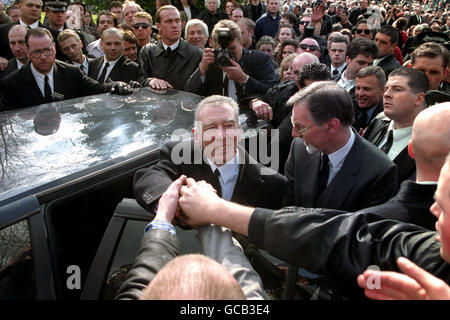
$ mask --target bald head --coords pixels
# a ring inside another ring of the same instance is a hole
[[[315,63],[320,63],[319,59],[316,55],[306,52],[300,54],[293,60],[292,65],[295,71],[296,70],[300,70],[300,69],[303,65]]]
[[[245,300],[246,298],[241,288],[238,283],[234,278],[222,265],[204,255],[194,254],[180,256],[170,261],[164,268],[159,271],[155,277],[144,290],[141,299],[146,300]]]
[[[447,155],[450,151],[450,121],[450,101],[432,106],[420,112],[414,121],[412,135],[412,146],[417,168],[417,181],[437,181],[439,176],[440,170],[444,163]]]

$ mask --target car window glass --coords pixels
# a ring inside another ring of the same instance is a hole
[[[1,245],[0,250],[0,300],[6,299],[10,300],[21,299],[34,299],[35,295],[35,276],[32,256],[32,252],[28,222],[24,220],[20,222],[0,230],[0,241]]]

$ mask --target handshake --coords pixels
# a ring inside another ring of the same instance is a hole
[[[158,220],[172,223],[176,219],[182,225],[188,225],[194,228],[211,222],[212,218],[211,216],[221,204],[224,200],[219,197],[216,191],[211,185],[204,181],[196,181],[183,175],[175,180],[163,194],[160,199],[156,215],[154,220]]]

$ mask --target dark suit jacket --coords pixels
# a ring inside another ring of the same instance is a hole
[[[261,51],[248,50],[244,48],[240,62],[242,69],[249,77],[244,90],[242,89],[241,85],[235,82],[237,96],[240,104],[247,105],[249,97],[262,94],[277,83],[277,77],[274,71],[273,65],[269,56]],[[202,83],[200,71],[197,67],[195,71],[186,83],[184,90],[190,92],[205,96],[216,94],[223,95],[223,72],[216,64],[211,64],[208,68],[204,81]]]
[[[384,113],[380,113],[369,125],[363,137],[373,144],[378,147],[379,145],[384,139],[388,132],[389,124],[391,120],[384,115]],[[408,154],[408,149],[406,146],[393,161],[397,166],[397,180],[400,185],[403,181],[408,180],[415,180],[416,167],[415,162]]]
[[[15,25],[20,24],[15,22],[10,24],[0,25],[0,57],[3,57],[7,59],[10,59],[14,57],[12,53],[9,45],[8,34],[10,29]],[[44,26],[40,21],[37,26],[48,29],[51,33],[55,42],[60,31],[54,30],[54,29]],[[56,58],[62,60],[65,58],[61,51],[58,45],[56,43]]]
[[[151,229],[145,233],[137,256],[133,265],[129,271],[126,280],[122,285],[117,293],[116,299],[133,300],[137,300],[141,297],[142,292],[155,276],[166,264],[177,256],[180,250],[180,243],[177,237],[171,233],[165,230]]]
[[[434,202],[434,195],[437,188],[437,184],[421,184],[407,180],[402,183],[399,191],[397,195],[384,204],[361,210],[365,212],[375,213],[387,219],[397,220],[406,223],[411,223],[427,229],[431,231],[435,230],[436,217],[429,212],[430,207]]]
[[[46,102],[40,90],[32,73],[30,64],[2,79],[3,81],[3,86],[1,99],[2,111],[12,109],[23,108],[42,104]],[[54,64],[54,92],[64,96],[63,100],[84,96],[107,92],[111,89],[112,84],[101,84],[83,74],[80,69],[72,65],[56,60]]]
[[[295,138],[292,144],[290,154],[286,164],[285,173],[289,183],[284,202],[284,206],[294,205],[303,207],[326,208],[350,211],[355,211],[372,206],[382,204],[395,195],[398,189],[396,166],[385,154],[366,141],[355,133],[355,140],[340,170],[318,198],[316,194],[318,175],[322,154],[318,151],[311,154],[307,152],[302,139]]]
[[[109,78],[114,81],[122,81],[127,83],[130,81],[137,81],[138,79],[139,68],[138,63],[134,62],[122,55],[116,63],[112,69],[108,77]],[[100,69],[104,61],[104,56],[92,60],[89,64],[88,76],[95,80],[98,78]]]
[[[406,28],[408,28],[414,25],[418,25],[419,23],[419,19],[417,15],[415,14],[411,16],[410,17],[407,24]],[[423,17],[421,17],[421,23],[425,22],[424,21]]]
[[[202,156],[202,151],[194,145],[193,141],[186,141],[177,143],[171,142],[162,147],[160,153],[160,161],[156,164],[148,168],[137,171],[134,180],[134,190],[137,202],[148,211],[152,212],[152,206],[161,196],[172,182],[183,174],[196,180],[204,180],[212,185],[220,194],[221,190],[218,178],[214,177],[209,164],[204,162]],[[242,149],[240,154],[244,156],[245,164],[240,165],[239,174],[232,197],[231,201],[250,206],[258,206],[275,209],[280,208],[285,190],[287,185],[287,181],[285,177],[265,167],[258,163],[249,163],[254,160]],[[180,149],[183,151],[180,155],[184,162],[180,164],[173,163],[171,159],[171,154],[175,147],[177,156]],[[268,170],[273,174],[269,175],[261,175],[262,167]]]
[[[0,80],[4,78],[5,77],[18,69],[17,62],[16,58],[11,58],[13,59],[8,60],[8,64],[6,69],[4,71],[0,71]],[[1,88],[1,84],[0,86]]]
[[[170,57],[166,55],[161,39],[157,44],[148,44],[143,47],[139,54],[139,62],[141,70],[141,75],[139,81],[143,80],[143,84],[148,84],[147,78],[155,77],[161,79],[163,79],[172,85],[176,90],[183,90],[187,80],[193,72],[197,69],[202,57],[202,50],[199,48],[188,43],[181,38],[179,46],[174,53],[172,53]]]
[[[383,69],[384,73],[385,71],[386,79],[387,79],[390,73],[395,69],[401,66],[399,61],[395,58],[394,54],[391,54],[381,61],[377,66],[378,66]]]

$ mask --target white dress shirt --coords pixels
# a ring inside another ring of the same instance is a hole
[[[412,135],[412,126],[405,128],[395,129],[394,121],[391,121],[389,125],[388,132],[393,129],[393,143],[387,155],[393,161],[406,146],[407,147]],[[378,147],[379,149],[386,143],[388,138],[388,134],[386,134],[385,137]]]
[[[22,26],[29,27],[31,29],[37,28],[39,25],[39,20],[34,23],[30,25],[28,25],[25,23],[19,18],[19,22]]]
[[[207,159],[213,173],[218,169],[220,173],[219,180],[221,188],[222,198],[226,200],[230,201],[232,197],[237,180],[239,172],[239,152],[237,152],[236,156],[230,160],[226,163],[219,167],[215,163],[209,159]]]
[[[34,67],[32,63],[30,63],[32,73],[43,96],[44,98],[45,96],[45,91],[44,87],[45,83],[45,75],[42,74],[37,71]],[[49,79],[49,83],[51,90],[52,94],[54,92],[54,88],[53,73],[54,69],[53,66],[51,70],[47,75]]]
[[[105,75],[105,82],[109,82],[107,80],[109,75],[111,71],[114,67],[117,62],[122,56],[122,54],[118,59],[110,61],[106,61],[106,57],[104,57],[104,61],[100,70],[99,71],[96,81],[97,80],[99,79],[107,62],[109,63],[109,65],[107,69],[107,71]]]
[[[346,72],[342,73],[341,77],[337,83],[339,86],[343,88],[348,92],[356,85],[356,81],[355,79],[351,80],[349,80],[345,77],[345,73]]]

